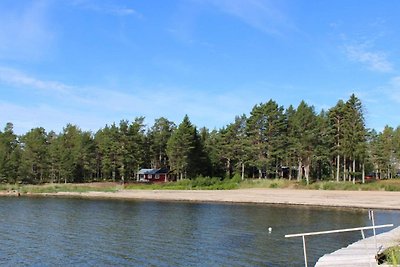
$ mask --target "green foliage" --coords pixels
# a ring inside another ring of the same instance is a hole
[[[240,183],[240,187],[241,189],[250,188],[298,188],[298,182],[294,181],[290,181],[285,179],[247,179]]]
[[[380,258],[383,258],[385,263],[389,264],[392,266],[397,267],[400,262],[400,246],[392,246],[394,247],[387,248],[387,249],[383,251],[382,255],[380,255]]]
[[[312,183],[308,185],[304,180],[299,182],[295,181],[290,181],[286,179],[247,179],[242,181],[240,175],[230,179],[221,179],[217,177],[200,177],[193,179],[183,179],[176,182],[160,183],[130,183],[125,185],[114,183],[101,183],[73,184],[51,184],[35,185],[13,184],[0,184],[0,191],[18,191],[21,193],[45,193],[68,192],[84,192],[93,191],[112,192],[123,189],[130,190],[138,189],[153,190],[224,190],[256,188],[269,188],[273,189],[277,188],[298,189],[321,190],[341,190],[364,191],[400,191],[400,180],[394,180],[377,181],[366,184],[354,184],[351,182],[345,182],[321,181]]]
[[[96,181],[134,181],[138,170],[142,168],[155,168],[166,167],[177,180],[194,179],[188,186],[192,188],[205,187],[236,187],[234,182],[227,186],[228,181],[234,180],[238,183],[248,177],[265,179],[280,178],[297,179],[297,186],[322,186],[318,181],[362,181],[368,172],[379,178],[396,178],[400,164],[400,127],[395,128],[387,126],[380,134],[374,131],[366,132],[362,104],[354,94],[345,102],[341,100],[327,112],[322,111],[317,115],[313,107],[303,101],[295,108],[291,105],[285,110],[273,100],[255,105],[248,118],[244,115],[235,117],[234,121],[221,129],[210,131],[204,127],[199,130],[190,121],[187,114],[178,126],[164,118],[156,119],[152,127],[146,128],[143,117],[136,118],[131,122],[122,119],[119,124],[107,125],[95,133],[82,131],[78,126],[68,124],[61,133],[47,132],[42,128],[36,128],[20,136],[14,135],[12,123],[8,123],[0,135],[0,183],[29,183],[33,184],[54,183],[76,183]],[[196,179],[197,176],[227,178],[223,181]],[[380,190],[397,190],[396,185],[388,185]],[[282,186],[278,183],[265,186],[273,188]],[[263,184],[256,181],[255,186]],[[333,186],[329,184],[320,188]]]
[[[94,184],[51,184],[33,185],[11,184],[0,184],[0,191],[17,191],[22,194],[31,193],[46,193],[69,192],[88,192],[92,191],[103,192],[114,192],[118,190],[122,189],[122,186],[111,183],[102,185]]]
[[[282,161],[284,157],[284,152],[286,133],[286,120],[283,107],[278,105],[275,101],[271,100],[264,104],[256,105],[251,112],[247,124],[247,132],[249,139],[250,147],[249,152],[250,164],[259,170],[258,178],[272,177],[277,178],[278,172],[276,167],[282,165]]]
[[[207,156],[205,154],[204,145],[197,131],[196,127],[194,127],[190,121],[188,116],[186,115],[182,122],[172,134],[167,143],[167,153],[172,171],[181,179],[191,178],[201,174],[203,168],[206,163]]]
[[[156,119],[154,124],[151,128],[147,136],[149,144],[149,150],[151,165],[157,168],[167,167],[168,163],[167,148],[167,143],[176,127],[174,123],[169,121],[165,118]]]
[[[222,180],[217,177],[201,177],[201,176],[194,179],[188,180],[190,179],[183,179],[176,182],[162,183],[147,184],[143,183],[136,183],[127,185],[124,189],[140,189],[163,190],[220,190],[224,190],[235,189],[239,188],[239,181],[232,179],[226,179]]]

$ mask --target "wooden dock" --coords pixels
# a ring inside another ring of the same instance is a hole
[[[400,226],[388,232],[383,233],[376,236],[376,245],[374,236],[363,239],[352,244],[347,247],[338,250],[330,254],[326,254],[318,260],[315,266],[318,267],[337,266],[346,267],[344,266],[352,267],[356,267],[389,266],[387,265],[378,265],[375,257],[377,254],[377,247],[379,252],[379,253],[387,248],[395,245],[399,245],[400,241]]]

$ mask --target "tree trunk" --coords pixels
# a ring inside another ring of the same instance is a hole
[[[340,176],[340,156],[338,153],[336,160],[336,165],[337,163],[336,170],[336,181],[339,182]]]
[[[299,158],[298,163],[298,170],[297,177],[297,181],[301,181],[303,175],[302,164],[301,160]]]
[[[231,170],[231,161],[229,157],[227,160],[227,167],[226,174],[227,178],[230,178]]]
[[[309,181],[310,165],[310,160],[311,159],[307,158],[307,162],[304,167],[304,174],[306,179],[307,185],[309,185]]]
[[[354,158],[353,160],[353,169],[352,170],[353,182],[355,182],[356,176],[355,174],[356,170],[356,162]]]
[[[346,157],[344,154],[344,157],[343,162],[344,160],[343,169],[343,181],[346,181],[347,180],[346,165],[347,165],[346,162]]]
[[[363,163],[362,166],[362,182],[364,185],[365,181],[365,163]]]
[[[240,164],[242,165],[241,178],[242,182],[244,179],[245,166],[243,162]]]

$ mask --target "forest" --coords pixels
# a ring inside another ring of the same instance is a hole
[[[400,125],[396,128],[387,126],[380,132],[366,128],[363,107],[360,99],[353,94],[347,101],[339,100],[335,106],[326,111],[323,110],[317,114],[314,108],[303,101],[296,107],[290,106],[285,109],[273,100],[255,105],[248,116],[244,115],[236,116],[233,122],[218,130],[211,130],[194,126],[186,114],[179,126],[163,117],[157,118],[152,126],[145,126],[143,117],[137,117],[132,121],[122,120],[117,124],[106,125],[95,133],[81,130],[77,125],[67,124],[60,133],[37,127],[22,135],[16,135],[13,130],[13,125],[10,121],[0,133],[0,183],[27,183],[32,184],[51,183],[74,183],[100,181],[118,181],[125,182],[134,181],[138,170],[142,168],[168,168],[175,179],[195,179],[199,177],[218,177],[223,180],[234,177],[263,179],[276,178],[294,179],[308,183],[318,180],[349,181],[365,182],[368,178],[390,179],[399,176],[400,162]]]

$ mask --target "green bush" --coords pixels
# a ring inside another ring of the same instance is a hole
[[[394,247],[390,247],[385,250],[384,250],[382,254],[378,255],[378,263],[386,263],[391,265],[392,266],[398,266],[398,265],[400,261],[400,247],[398,246],[392,246]]]
[[[270,188],[278,188],[278,184],[274,182],[275,183],[271,183],[269,187]]]

